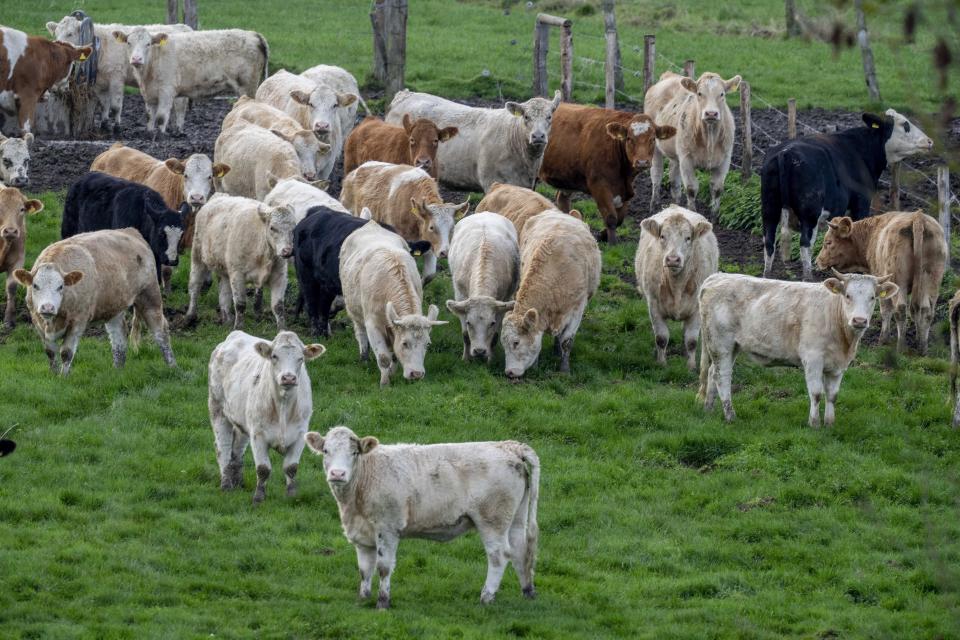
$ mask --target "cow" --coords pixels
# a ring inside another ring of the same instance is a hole
[[[21,137],[6,137],[0,134],[0,187],[6,186],[20,188],[26,187],[29,183],[30,149],[34,139],[33,134],[28,133]]]
[[[492,360],[495,342],[504,314],[514,308],[513,296],[518,283],[520,256],[516,230],[509,220],[493,212],[478,212],[457,222],[450,245],[449,262],[455,299],[446,301],[447,309],[460,319],[464,346],[462,357],[467,362],[470,357],[485,358],[488,363]]]
[[[370,111],[360,95],[359,86],[354,76],[341,67],[321,64],[306,69],[300,75],[319,85],[325,85],[331,88],[339,94],[353,95],[357,98],[343,109],[337,111],[340,127],[341,140],[345,141],[355,126],[358,104],[362,104],[369,117]]]
[[[309,184],[297,178],[288,178],[279,181],[264,198],[263,202],[269,206],[274,206],[288,205],[293,207],[298,223],[306,217],[309,210],[314,207],[321,206],[347,214],[351,213],[337,199],[331,196],[325,191]]]
[[[822,270],[833,268],[842,271],[865,272],[876,276],[889,274],[899,289],[897,295],[881,299],[880,306],[882,323],[880,341],[885,342],[889,334],[891,317],[896,319],[898,338],[898,350],[902,351],[906,343],[908,296],[909,300],[909,314],[915,324],[920,353],[926,353],[930,328],[947,262],[946,245],[943,229],[935,219],[920,210],[912,212],[890,212],[854,222],[851,217],[842,217],[828,223],[828,229],[816,261],[817,267]]]
[[[424,284],[429,283],[435,276],[438,258],[446,258],[455,221],[463,216],[469,208],[469,200],[460,204],[444,203],[439,193],[436,182],[424,170],[408,165],[397,165],[369,160],[344,178],[341,193],[341,201],[346,208],[358,216],[364,207],[371,209],[374,220],[391,225],[409,242],[421,240],[428,241],[432,247],[424,255],[422,276]]]
[[[415,121],[406,113],[402,120],[402,126],[395,126],[373,117],[367,117],[347,138],[344,149],[344,174],[350,173],[365,162],[372,160],[396,164],[412,165],[427,172],[432,178],[437,179],[439,170],[436,156],[440,143],[445,142],[457,134],[457,127],[446,127],[440,130],[430,119],[420,118]]]
[[[188,288],[190,299],[185,321],[189,324],[195,321],[197,316],[197,303],[201,288],[212,271],[219,276],[219,302],[220,320],[224,325],[230,321],[230,303],[232,298],[235,313],[233,329],[242,330],[246,305],[246,284],[251,281],[258,290],[265,286],[270,286],[271,306],[278,329],[284,329],[284,315],[283,300],[287,285],[288,259],[293,255],[293,232],[296,222],[293,208],[289,206],[269,207],[253,199],[217,194],[197,213],[194,245],[191,255],[191,269]]]
[[[133,326],[137,327],[141,318],[150,329],[166,363],[172,368],[176,365],[164,316],[161,293],[151,249],[136,229],[127,228],[82,233],[52,244],[41,252],[30,271],[19,269],[14,272],[15,279],[26,288],[26,304],[30,311],[33,324],[43,342],[51,371],[64,376],[69,374],[81,337],[90,322],[104,322],[111,345],[114,367],[122,368],[126,362],[127,342],[124,327],[124,316],[129,307],[134,306]],[[139,331],[135,328],[131,333],[131,341],[136,345]],[[57,341],[62,341],[59,351],[60,367],[57,363]]]
[[[5,439],[0,439],[0,457],[4,457],[12,453],[16,448],[16,443],[12,440],[3,438]]]
[[[422,284],[408,246],[402,237],[384,228],[373,219],[364,226],[350,234],[341,245],[339,270],[347,313],[352,321],[362,360],[366,361],[372,347],[380,373],[380,387],[388,386],[396,365],[394,358],[402,364],[404,377],[410,381],[425,378],[424,357],[428,346],[432,327],[448,323],[438,320],[438,307],[430,305],[426,316],[422,315]]]
[[[130,32],[137,26],[118,24],[94,24],[93,32],[98,44],[96,76],[94,91],[101,109],[96,116],[97,127],[108,125],[112,119],[114,131],[119,131],[123,104],[124,86],[137,87],[137,81],[123,43],[116,40],[113,35],[114,31]],[[58,41],[66,42],[76,46],[81,46],[81,27],[84,16],[79,12],[75,12],[56,22],[46,22],[47,31]],[[192,31],[192,28],[184,24],[150,24],[141,26],[150,34],[182,32]]]
[[[676,129],[670,125],[660,126],[648,115],[570,104],[561,104],[554,113],[550,137],[540,169],[540,179],[557,189],[557,208],[569,212],[571,191],[588,192],[594,200],[606,227],[600,238],[612,243],[617,243],[617,229],[623,222],[628,204],[634,195],[633,183],[640,171],[648,166],[656,148],[657,141],[669,139],[676,134]]]
[[[39,36],[29,36],[24,32],[7,27],[0,27],[0,104],[14,104],[20,130],[24,134],[31,132],[36,106],[46,92],[66,78],[74,62],[86,60],[92,52],[91,46],[76,47],[67,43],[51,41]]]
[[[158,280],[162,277],[162,266],[176,267],[178,263],[178,247],[191,208],[184,202],[178,211],[169,208],[157,192],[144,185],[94,171],[87,174],[74,183],[68,191],[64,207],[61,228],[61,238],[68,238],[79,233],[108,229],[120,229],[132,227],[138,230],[153,252]]]
[[[718,270],[719,247],[710,222],[701,215],[676,205],[672,205],[661,212],[642,221],[641,233],[635,258],[636,287],[639,293],[646,298],[650,320],[653,328],[658,363],[665,364],[669,333],[666,319],[683,322],[684,345],[690,370],[696,370],[696,353],[700,327],[698,300],[699,289],[706,278]]]
[[[951,367],[950,371],[951,393],[954,405],[952,424],[953,429],[960,428],[960,396],[958,392],[957,378],[960,367],[960,290],[958,290],[949,303],[948,311],[950,326],[950,349]]]
[[[316,168],[320,179],[328,179],[340,155],[346,135],[343,130],[343,123],[350,119],[350,107],[358,100],[357,93],[341,92],[324,83],[319,83],[281,69],[261,83],[256,92],[256,99],[280,110],[294,118],[303,128],[313,131],[320,141],[330,145],[330,152]]]
[[[810,401],[808,425],[814,429],[820,426],[820,400],[825,397],[823,423],[828,427],[834,424],[834,405],[843,375],[855,356],[861,338],[868,326],[877,299],[892,298],[899,288],[886,276],[878,278],[870,275],[846,274],[834,271],[835,276],[821,283],[802,283],[762,279],[738,274],[715,273],[705,280],[699,294],[702,340],[698,399],[702,400],[706,411],[711,411],[717,396],[721,399],[725,421],[732,421],[735,417],[731,394],[731,383],[734,360],[739,351],[745,352],[762,364],[789,364],[803,367]]]
[[[589,300],[598,288],[601,268],[601,256],[597,243],[584,222],[560,212],[545,212],[526,221],[520,245],[521,258],[520,281],[514,308],[504,316],[499,337],[505,353],[505,375],[512,380],[518,380],[538,359],[544,333],[548,331],[554,336],[554,350],[560,357],[560,372],[568,373],[573,342]]]
[[[917,127],[893,109],[888,109],[884,116],[864,112],[862,119],[865,125],[836,133],[809,136],[787,141],[767,151],[761,170],[761,206],[764,236],[764,277],[769,277],[773,266],[777,227],[781,226],[780,241],[782,258],[785,263],[790,257],[790,231],[800,231],[800,251],[803,280],[812,280],[811,247],[817,233],[829,219],[849,214],[855,222],[870,215],[870,204],[881,174],[887,165],[932,148],[934,143]]]
[[[735,136],[735,122],[726,101],[726,94],[738,90],[742,78],[738,74],[727,80],[712,72],[704,73],[696,80],[668,71],[661,75],[659,81],[646,91],[643,111],[659,125],[676,127],[676,136],[657,140],[650,171],[652,190],[650,210],[655,211],[659,203],[664,157],[670,160],[671,197],[674,203],[680,202],[681,181],[686,194],[686,207],[696,212],[696,198],[700,188],[695,169],[710,170],[710,213],[717,215],[725,181],[730,165]]]
[[[554,212],[561,213],[550,200],[539,193],[528,188],[494,182],[484,197],[477,205],[476,211],[488,211],[497,213],[509,219],[513,224],[517,233],[518,240],[522,240],[524,226],[529,218],[544,212]],[[582,215],[578,210],[572,209],[568,214],[582,221]]]
[[[476,527],[483,542],[488,562],[487,577],[480,596],[482,604],[493,602],[509,560],[517,573],[524,597],[536,597],[533,579],[539,533],[537,522],[540,470],[539,457],[529,445],[514,441],[477,442],[424,445],[383,445],[373,436],[359,437],[347,427],[335,426],[324,435],[308,431],[305,444],[316,454],[323,456],[324,474],[337,504],[345,537],[356,549],[361,577],[359,597],[369,598],[374,568],[380,577],[377,607],[383,609],[390,607],[390,585],[399,539],[410,537],[449,541]]]
[[[215,143],[214,160],[230,165],[231,171],[220,180],[223,191],[232,195],[262,200],[279,181],[290,178],[303,178],[312,182],[317,174],[318,157],[329,154],[330,147],[311,136],[312,140],[307,141],[299,135],[293,138],[276,129],[265,129],[252,123],[240,123],[221,132]],[[322,180],[315,183],[320,186],[326,186],[329,182]],[[303,156],[296,146],[302,143]]]
[[[40,200],[26,198],[17,188],[10,187],[0,188],[0,271],[6,272],[6,303],[4,317],[4,324],[9,329],[14,328],[16,319],[15,313],[17,282],[13,275],[16,270],[23,267],[25,257],[26,229],[25,217],[29,214],[36,214],[43,210],[44,206]]]
[[[182,97],[193,99],[205,98],[223,94],[254,96],[259,82],[265,77],[269,53],[267,42],[259,33],[236,29],[152,34],[142,26],[128,31],[117,29],[112,34],[118,41],[124,43],[148,112],[147,130],[156,138],[156,130],[165,135],[175,98]],[[183,121],[175,123],[175,130],[183,132]]]
[[[306,363],[323,355],[327,349],[321,344],[304,345],[295,333],[282,330],[270,343],[240,331],[234,331],[212,351],[208,371],[208,406],[216,447],[216,456],[221,476],[221,490],[228,491],[242,486],[243,460],[247,446],[250,442],[258,480],[252,501],[256,505],[265,499],[265,488],[272,471],[268,450],[273,449],[283,454],[283,469],[288,497],[296,495],[296,476],[312,411],[312,390]]]
[[[386,119],[387,124],[401,125],[405,114],[415,119],[426,118],[443,128],[453,126],[458,128],[458,135],[442,145],[437,152],[437,161],[443,169],[440,175],[440,182],[453,189],[465,191],[488,191],[495,181],[531,188],[535,185],[545,149],[548,144],[553,112],[558,108],[561,100],[561,93],[557,90],[552,101],[537,96],[523,103],[506,102],[502,109],[468,107],[433,95],[402,90],[393,97]]]

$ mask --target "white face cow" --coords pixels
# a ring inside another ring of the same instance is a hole
[[[56,41],[65,42],[75,45],[81,45],[81,33],[80,35],[81,20],[71,15],[63,18],[58,22],[47,22],[46,27],[49,33],[53,36]]]
[[[278,256],[285,258],[291,257],[293,253],[293,230],[297,222],[294,208],[289,205],[270,207],[261,204],[258,210],[259,215],[267,228],[267,240]]]
[[[450,203],[436,204],[431,204],[411,198],[411,211],[419,218],[420,239],[430,242],[432,250],[441,258],[446,258],[449,250],[449,246],[456,221],[462,218],[469,208],[469,200],[459,205]]]
[[[350,93],[339,93],[325,84],[317,84],[309,94],[299,90],[291,91],[290,96],[294,101],[308,108],[311,114],[310,120],[314,134],[321,142],[330,143],[331,128],[337,125],[340,120],[339,110],[351,105],[358,99],[357,95]]]
[[[329,154],[331,149],[330,145],[319,140],[316,135],[307,130],[301,130],[292,135],[287,135],[276,129],[269,129],[272,133],[293,146],[299,160],[301,173],[306,180],[313,181],[316,177],[318,167],[321,162],[321,158]]]
[[[193,210],[197,210],[205,204],[215,191],[214,178],[221,178],[230,171],[230,167],[223,163],[213,163],[206,154],[192,154],[185,162],[175,158],[170,158],[165,161],[165,166],[174,173],[183,176],[183,189],[185,200]]]
[[[833,272],[836,277],[825,280],[823,285],[832,293],[842,296],[842,308],[843,318],[849,329],[856,333],[861,333],[868,328],[870,319],[874,311],[876,298],[889,298],[896,294],[899,288],[895,283],[889,281],[892,276],[888,275],[878,278],[870,275],[854,274],[842,274],[834,269]]]
[[[505,355],[505,373],[508,378],[515,379],[522,377],[527,369],[535,364],[539,356],[541,349],[544,330],[539,327],[539,316],[536,309],[530,308],[522,316],[515,311],[508,312],[503,321],[500,336]]]
[[[888,163],[898,162],[912,155],[932,150],[934,144],[932,140],[922,132],[920,128],[913,124],[903,116],[891,108],[884,114],[893,120],[893,127],[890,137],[885,144],[885,153]]]
[[[26,133],[23,138],[8,138],[0,134],[0,182],[7,186],[18,187],[25,187],[29,182],[29,167],[30,159],[29,148],[33,141],[32,133]]]
[[[523,119],[524,130],[528,145],[535,149],[544,149],[547,144],[553,113],[560,104],[561,100],[561,91],[556,91],[552,101],[539,97],[533,98],[523,103],[505,102],[505,109],[513,115]]]
[[[58,314],[63,301],[65,287],[73,286],[82,279],[83,273],[79,271],[72,271],[66,274],[61,273],[53,264],[43,264],[38,268],[36,273],[32,274],[24,269],[18,269],[14,274],[16,279],[24,286],[30,288],[32,309],[45,320],[51,320]]]
[[[113,34],[116,40],[126,44],[129,57],[129,63],[138,70],[147,65],[152,54],[153,46],[166,46],[169,36],[165,32],[152,35],[144,28],[136,27],[128,33],[121,31],[114,31]]]
[[[323,456],[323,463],[326,479],[333,489],[349,484],[353,478],[356,470],[356,465],[359,457],[372,451],[379,443],[376,437],[369,436],[360,438],[346,426],[337,426],[330,429],[325,436],[312,431],[305,434],[305,440],[308,447],[317,454]]]
[[[16,242],[25,232],[25,218],[27,214],[33,214],[42,211],[44,207],[42,202],[38,200],[25,198],[17,188],[0,188],[0,239],[9,242]]]
[[[671,271],[675,275],[683,271],[691,252],[693,245],[697,238],[712,230],[711,223],[704,221],[699,222],[694,226],[681,214],[668,216],[661,224],[651,218],[644,219],[641,224],[643,230],[654,238],[658,238],[663,256],[663,266]]]
[[[721,113],[726,105],[725,100],[726,93],[738,90],[742,76],[736,75],[728,80],[724,80],[715,73],[708,72],[701,75],[697,81],[684,77],[681,81],[681,85],[696,96],[702,123],[706,125],[713,125],[719,123]]]
[[[437,321],[438,309],[435,305],[429,305],[427,317],[417,314],[399,316],[392,303],[388,301],[386,305],[386,318],[393,336],[392,344],[394,353],[397,359],[403,367],[404,377],[409,380],[416,380],[424,378],[425,374],[424,362],[426,351],[431,342],[430,333],[433,326],[448,324],[446,321]]]
[[[295,333],[288,331],[281,331],[272,342],[258,342],[255,346],[257,353],[269,362],[270,374],[274,384],[282,396],[297,386],[300,380],[306,375],[305,362],[312,360],[324,354],[326,350],[324,346],[319,344],[304,345]]]
[[[446,300],[447,309],[459,317],[469,342],[469,352],[472,357],[486,358],[489,363],[493,355],[494,340],[499,330],[504,314],[514,308],[515,301],[503,302],[489,296],[476,296],[462,301]]]

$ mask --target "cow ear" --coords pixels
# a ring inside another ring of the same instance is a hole
[[[441,142],[445,142],[449,140],[457,135],[459,131],[458,127],[451,126],[438,130],[438,137]]]
[[[419,202],[415,199],[411,197],[411,213],[422,218],[429,220],[431,215],[424,202],[423,201]]]
[[[358,100],[358,96],[354,94],[350,93],[337,93],[337,102],[340,107],[346,107],[352,104]]]
[[[724,82],[724,86],[725,92],[730,92],[737,91],[741,83],[742,79],[740,75],[735,75],[735,76],[725,81]]]
[[[430,323],[435,326],[447,324],[447,321],[438,321],[437,318],[439,314],[439,310],[437,306],[432,303],[428,308],[427,318]]]
[[[116,41],[122,43],[126,43],[128,39],[127,35],[124,31],[116,30],[111,33]]]
[[[552,103],[553,109],[556,110],[561,103],[562,99],[562,94],[560,90],[556,90],[554,96]]]
[[[538,311],[534,308],[530,308],[524,315],[522,321],[522,328],[527,331],[531,331],[535,329],[539,319]]]
[[[496,311],[502,313],[513,310],[515,306],[515,301],[511,301],[503,302],[498,301],[495,306],[496,306]]]
[[[884,123],[884,117],[875,114],[869,113],[862,113],[862,119],[865,124],[873,129],[881,129]]]
[[[304,347],[303,352],[304,358],[308,361],[313,360],[323,355],[326,351],[326,347],[318,343],[311,344]]]
[[[627,128],[621,122],[611,122],[606,125],[607,134],[612,138],[616,140],[625,140],[628,136]]]
[[[581,212],[579,210],[575,209],[571,209],[568,213],[569,213],[569,215],[581,221],[583,221],[583,216]]]
[[[664,125],[662,126],[656,126],[655,129],[656,134],[656,138],[662,140],[671,138],[675,136],[678,130],[674,127],[669,125]]]
[[[892,282],[884,282],[877,287],[877,296],[882,299],[895,297],[894,296],[898,293],[899,289],[898,285]]]
[[[698,222],[694,227],[694,237],[700,237],[706,234],[712,230],[712,224],[708,221],[703,220]]]
[[[317,432],[309,431],[304,436],[307,447],[317,455],[321,455],[323,448],[325,439]]]
[[[272,354],[272,348],[271,344],[264,341],[259,341],[253,346],[258,354],[265,359],[269,359]]]
[[[257,211],[260,218],[263,223],[266,224],[269,222],[271,214],[271,210],[263,204],[259,204]]]
[[[84,275],[82,271],[71,271],[63,276],[65,286],[72,286],[76,284],[82,280]]]
[[[364,220],[372,220],[372,211],[367,207],[363,207],[358,217]]]
[[[395,309],[392,301],[387,301],[385,308],[385,312],[386,318],[391,325],[395,326],[399,326],[400,322],[400,318]]]
[[[522,117],[525,113],[522,105],[511,101],[505,102],[504,108],[511,114],[518,117]]]
[[[843,281],[837,278],[829,278],[822,283],[830,292],[836,294],[841,295],[845,292],[845,287]]]
[[[41,212],[44,208],[44,204],[39,200],[35,199],[25,200],[25,209],[26,213],[31,214],[35,214]]]
[[[409,135],[412,131],[414,124],[413,120],[407,112],[403,116],[402,125],[406,133]]]
[[[448,310],[452,313],[458,316],[461,316],[466,313],[467,309],[466,301],[447,300],[445,304]]]
[[[658,239],[660,236],[660,227],[659,223],[655,220],[651,218],[646,218],[641,223],[642,230],[645,231],[653,237]]]
[[[852,233],[853,221],[851,217],[845,216],[838,219],[834,222],[832,228],[835,230],[838,237],[845,238],[849,237]]]
[[[28,132],[23,135],[23,139],[29,149],[33,146],[34,136],[31,132]]]
[[[683,77],[680,82],[681,86],[688,91],[692,93],[697,93],[697,83],[692,79],[687,77]]]
[[[230,171],[231,167],[227,164],[218,162],[214,164],[212,168],[213,176],[217,178],[221,178],[226,175]]]
[[[33,277],[32,273],[26,270],[21,268],[14,271],[13,275],[16,281],[25,287],[30,287],[33,283]]]
[[[367,436],[360,439],[359,438],[358,447],[361,454],[367,454],[379,445],[379,442],[377,438],[372,436]]]
[[[177,158],[169,158],[163,162],[167,169],[178,175],[183,175],[185,171],[185,163]]]
[[[287,135],[282,131],[278,129],[274,128],[270,128],[269,131],[276,136],[285,141],[292,144],[292,137]]]
[[[468,199],[461,204],[457,206],[455,210],[454,215],[455,220],[459,220],[463,218],[468,212],[470,203]]]
[[[59,24],[56,22],[49,21],[46,23],[46,27],[50,35],[55,35],[57,25]]]
[[[90,46],[85,46],[76,48],[78,52],[78,60],[82,62],[87,60],[92,53],[94,49]]]
[[[161,46],[165,46],[168,41],[168,34],[164,33],[159,33],[154,35],[151,40],[152,44],[155,44]]]
[[[289,95],[291,99],[295,101],[295,102],[304,106],[310,106],[310,95],[302,91],[298,90],[292,90]]]

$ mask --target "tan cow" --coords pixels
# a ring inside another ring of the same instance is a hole
[[[437,179],[439,170],[436,156],[440,143],[445,142],[457,134],[457,127],[447,127],[440,129],[429,119],[421,118],[414,121],[408,114],[404,114],[401,126],[392,125],[373,117],[367,117],[347,138],[344,149],[344,174],[349,173],[367,161],[373,160],[397,164],[411,165],[424,170],[433,178]]]
[[[638,292],[647,299],[648,311],[655,337],[657,362],[666,364],[666,351],[669,339],[669,330],[665,320],[669,319],[684,322],[684,342],[690,370],[696,369],[696,352],[700,326],[698,298],[700,286],[707,277],[718,270],[719,249],[711,224],[701,215],[678,206],[672,205],[663,211],[642,221],[640,238],[635,259],[635,269]]]
[[[890,274],[899,288],[897,295],[881,299],[880,306],[882,322],[880,340],[885,341],[889,334],[891,316],[896,320],[898,336],[898,350],[903,350],[906,340],[908,297],[910,316],[915,322],[920,353],[926,353],[930,329],[947,260],[943,229],[935,219],[919,210],[912,212],[893,212],[874,216],[855,222],[848,216],[828,222],[829,227],[816,262],[819,269],[833,268],[843,271],[863,272],[878,276]]]
[[[460,204],[444,203],[439,193],[436,181],[423,170],[411,166],[369,161],[359,167],[344,178],[341,193],[341,203],[357,217],[364,208],[369,208],[375,221],[391,225],[408,243],[422,240],[430,243],[431,249],[424,254],[423,272],[422,276],[424,284],[429,283],[436,273],[437,257],[446,258],[455,221],[465,214],[469,206],[469,200]]]
[[[489,211],[497,213],[509,219],[515,226],[518,238],[522,239],[523,228],[529,218],[547,211],[560,212],[550,200],[537,192],[527,188],[498,182],[494,182],[483,199],[478,203],[476,211]],[[580,212],[574,209],[568,213],[577,219],[582,220]]]
[[[681,183],[686,191],[686,208],[696,211],[696,198],[699,188],[695,169],[709,170],[711,174],[710,186],[711,190],[710,209],[713,214],[717,213],[731,159],[735,135],[735,122],[726,101],[726,94],[738,89],[742,78],[738,75],[726,81],[714,73],[705,73],[696,81],[669,71],[661,75],[660,80],[646,91],[643,111],[661,126],[672,126],[678,131],[674,137],[657,140],[657,149],[653,156],[650,173],[652,186],[651,212],[659,205],[664,156],[670,159],[671,194],[674,203],[679,203]]]
[[[598,288],[601,268],[601,256],[597,243],[584,222],[561,212],[545,212],[530,219],[524,226],[524,235],[520,242],[521,259],[520,280],[514,308],[504,316],[500,338],[505,354],[505,374],[512,379],[519,378],[535,363],[540,354],[543,334],[548,331],[554,336],[554,349],[560,356],[560,372],[569,372],[569,361],[574,339],[589,300]]]
[[[40,200],[27,199],[17,188],[0,188],[0,271],[6,272],[6,305],[4,319],[5,326],[12,329],[15,324],[15,312],[17,281],[14,277],[14,272],[23,267],[25,255],[26,229],[25,218],[26,214],[34,214],[43,210],[44,206]]]

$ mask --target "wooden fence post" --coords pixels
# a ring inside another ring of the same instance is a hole
[[[615,16],[615,0],[602,0],[602,9],[604,13],[604,18],[605,32],[608,42],[608,52],[610,49],[610,33],[613,32],[613,48],[615,52],[613,63],[614,69],[615,89],[623,89],[624,85],[623,78],[621,54]]]
[[[900,199],[901,165],[900,161],[890,165],[890,190],[889,194],[891,203],[891,210],[896,211],[900,210],[901,203]]]
[[[179,0],[167,0],[166,24],[175,24],[180,22],[179,15]]]
[[[572,24],[571,20],[565,20],[561,33],[561,86],[562,100],[568,102],[572,101],[573,67],[573,47]]]
[[[385,31],[385,11],[383,2],[376,2],[370,13],[373,37],[373,62],[372,75],[377,82],[384,86],[386,83],[386,54]]]
[[[863,0],[854,0],[857,23],[857,38],[862,54],[864,73],[870,99],[875,102],[879,102],[881,99],[876,76],[876,72],[872,50],[870,45],[865,16],[863,8]]]
[[[938,187],[939,215],[939,220],[940,224],[943,229],[946,243],[946,250],[947,262],[949,265],[950,253],[951,206],[951,198],[949,178],[949,167],[946,165],[938,167],[937,183]]]
[[[797,115],[796,98],[790,98],[787,103],[788,111],[788,139],[795,139],[797,136]]]
[[[795,0],[785,0],[786,34],[788,38],[801,35],[801,29],[797,18]]]
[[[533,85],[532,90],[534,96],[546,96],[547,90],[547,57],[549,45],[549,25],[541,22],[539,15],[535,23],[534,36],[533,63],[534,67],[533,72]]]
[[[741,157],[741,175],[744,182],[748,180],[752,175],[752,134],[751,111],[751,93],[750,84],[745,81],[741,81],[739,89],[740,97],[741,132],[742,136]]]
[[[687,59],[684,63],[683,67],[683,71],[685,76],[690,78],[696,80],[695,65],[695,61],[691,59]]]
[[[655,82],[654,78],[655,68],[655,35],[644,35],[644,60],[643,65],[644,87],[644,95],[647,91]]]
[[[615,108],[616,88],[616,61],[617,43],[616,32],[606,31],[606,38],[605,75],[605,108],[610,109]]]
[[[195,30],[199,29],[198,22],[197,0],[183,0],[184,4],[184,23],[188,26]]]
[[[573,52],[572,21],[568,19],[541,13],[537,15],[534,34],[534,47],[533,60],[534,64],[533,85],[533,93],[538,96],[547,97],[548,88],[547,57],[549,42],[549,28],[553,26],[561,28],[560,50],[561,66],[561,92],[563,101],[570,101],[572,96],[572,76]]]
[[[377,81],[382,83],[385,89],[385,100],[388,104],[393,96],[404,87],[405,78],[406,31],[408,0],[376,0],[373,10],[370,15],[373,32],[373,76]]]

